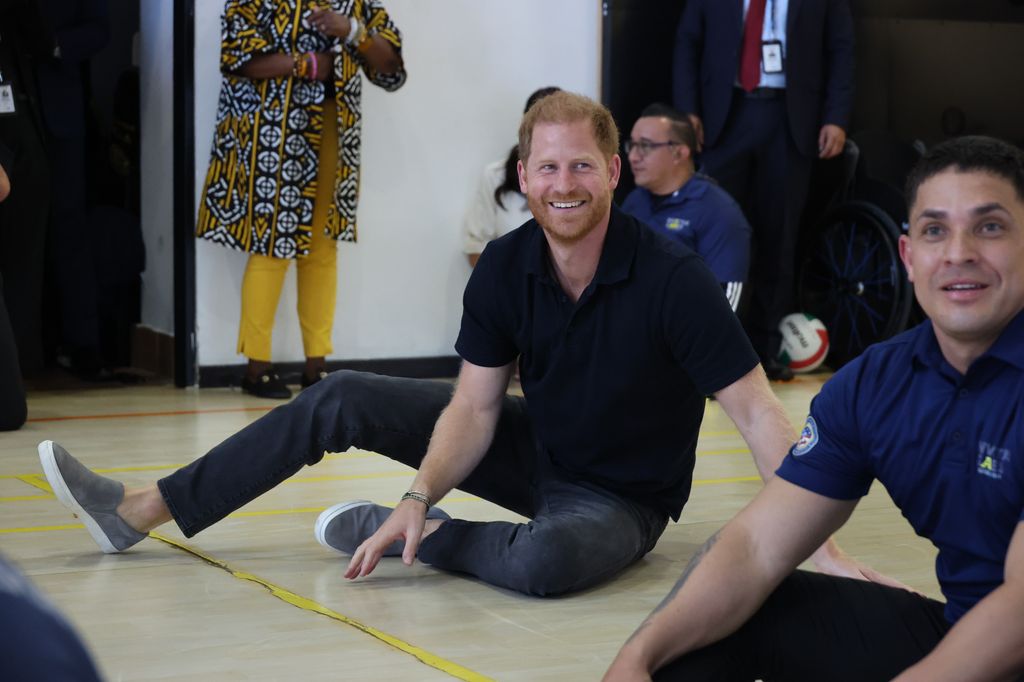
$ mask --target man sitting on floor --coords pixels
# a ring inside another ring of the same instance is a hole
[[[775,469],[792,438],[792,428],[714,277],[695,254],[612,208],[612,192],[619,178],[618,134],[608,109],[582,96],[559,91],[539,101],[525,115],[520,128],[520,182],[535,219],[487,245],[465,291],[462,327],[455,347],[464,360],[457,385],[340,371],[240,431],[194,462],[153,485],[125,492],[122,484],[94,475],[50,440],[39,445],[43,467],[58,497],[80,516],[104,551],[121,551],[141,540],[149,530],[173,518],[186,536],[194,535],[330,452],[362,447],[419,469],[412,486],[394,510],[365,502],[336,505],[319,516],[314,533],[322,544],[352,555],[346,577],[370,574],[382,556],[401,555],[408,565],[416,557],[440,569],[466,573],[494,585],[538,596],[584,589],[605,581],[651,551],[671,517],[677,518],[689,495],[705,395],[713,394],[744,436],[763,476]],[[456,521],[432,506],[455,486],[531,519],[528,523]],[[818,554],[819,566],[837,574],[878,577],[826,543]],[[516,357],[525,398],[505,395]]]
[[[909,232],[900,238],[899,249],[918,301],[931,320],[895,338],[876,345],[837,373],[814,400],[800,439],[758,496],[699,550],[673,590],[618,653],[605,680],[661,680],[788,680],[871,681],[1018,680],[1024,672],[1024,331],[1024,152],[991,138],[969,137],[945,142],[926,153],[908,178]],[[937,546],[936,573],[946,604],[906,590],[793,570],[826,537],[843,524],[877,477],[915,530]]]

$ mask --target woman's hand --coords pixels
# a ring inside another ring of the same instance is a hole
[[[310,27],[321,32],[322,34],[344,40],[348,37],[351,27],[349,17],[339,13],[334,12],[328,9],[313,9],[307,16],[307,21]]]

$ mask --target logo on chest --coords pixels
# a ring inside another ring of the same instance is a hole
[[[665,225],[666,229],[674,232],[686,229],[690,227],[690,220],[681,218],[671,217],[666,219]]]
[[[995,479],[1002,479],[1005,468],[1010,460],[1011,452],[1006,448],[1000,448],[983,441],[979,441],[979,451],[977,457],[977,473]]]

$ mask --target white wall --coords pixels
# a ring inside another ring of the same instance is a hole
[[[171,181],[173,170],[173,59],[173,4],[164,0],[140,0],[139,65],[140,71],[141,169],[141,221],[146,250],[146,268],[143,274],[142,303],[142,323],[172,335],[174,327],[173,274],[173,197]]]
[[[555,85],[596,97],[599,93],[601,3],[589,0],[386,0],[388,10],[403,33],[408,82],[397,93],[387,93],[364,82],[363,159],[362,190],[358,216],[360,242],[339,245],[339,271],[333,359],[358,359],[452,356],[461,313],[461,293],[470,271],[460,247],[459,224],[465,202],[485,163],[505,156],[513,143],[525,98],[538,86]],[[239,364],[245,360],[235,353],[241,281],[247,255],[201,241],[197,245],[197,314],[199,365]],[[198,205],[212,138],[217,94],[220,2],[196,2],[196,188]],[[292,267],[278,310],[273,353],[277,362],[302,359],[302,344],[295,312],[294,271]]]

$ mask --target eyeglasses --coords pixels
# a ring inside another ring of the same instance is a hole
[[[677,146],[683,143],[673,141],[669,141],[656,143],[645,140],[638,141],[626,140],[623,144],[623,148],[627,156],[635,149],[642,158],[648,155],[651,151],[661,147],[673,146]]]

